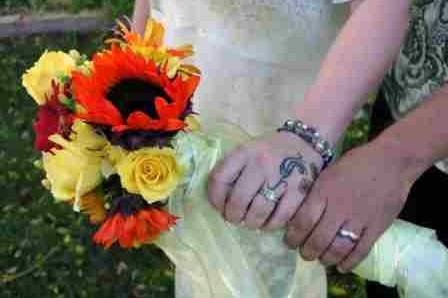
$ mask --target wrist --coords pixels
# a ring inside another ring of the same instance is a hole
[[[376,151],[379,154],[383,155],[385,159],[390,160],[390,162],[398,167],[403,174],[406,174],[413,179],[415,179],[432,166],[435,161],[431,156],[419,150],[414,146],[409,146],[398,138],[384,133],[371,142],[372,149]]]
[[[305,123],[316,128],[324,139],[326,139],[334,148],[353,118],[353,116],[358,109],[359,104],[356,104],[356,100],[347,96],[345,97],[339,94],[328,96],[322,91],[324,88],[311,87],[301,102],[294,107],[294,119],[299,119]]]
[[[296,137],[300,139],[306,143],[308,147],[312,148],[314,152],[318,154],[322,160],[323,168],[329,165],[333,160],[335,156],[335,152],[333,146],[326,140],[321,136],[319,131],[314,127],[308,125],[300,120],[295,120],[289,119],[276,131],[281,132],[287,133]]]

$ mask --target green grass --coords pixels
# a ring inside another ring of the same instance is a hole
[[[369,125],[370,124],[369,117],[371,108],[371,104],[367,104],[363,109],[359,117],[354,120],[349,127],[345,135],[343,142],[342,148],[342,152],[345,152],[355,147],[363,144],[368,141]]]

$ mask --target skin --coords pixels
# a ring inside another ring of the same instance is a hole
[[[132,26],[133,30],[137,32],[142,35],[143,35],[145,28],[146,22],[150,15],[151,0],[135,0],[133,15],[132,20]]]
[[[238,223],[244,221],[244,225],[253,229],[259,228],[274,229],[285,226],[308,193],[315,178],[315,172],[312,168],[320,169],[322,162],[320,156],[315,152],[303,141],[294,135],[283,131],[264,138],[260,138],[239,148],[228,155],[215,167],[210,175],[208,187],[210,202],[229,222]],[[265,199],[258,191],[265,185],[275,191],[280,199],[278,205]]]

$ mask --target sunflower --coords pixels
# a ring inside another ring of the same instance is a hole
[[[93,58],[93,65],[91,73],[73,72],[72,87],[75,99],[80,107],[77,112],[78,117],[91,123],[109,127],[116,133],[132,130],[137,131],[152,131],[175,132],[185,128],[185,118],[189,110],[191,98],[199,83],[199,76],[193,75],[188,78],[177,76],[173,79],[169,79],[164,71],[159,69],[152,60],[148,60],[129,49],[113,46],[110,50],[96,54]]]

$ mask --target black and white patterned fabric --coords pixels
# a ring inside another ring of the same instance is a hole
[[[414,109],[434,91],[443,85],[448,81],[448,0],[414,0],[411,9],[411,20],[408,33],[403,45],[399,56],[394,65],[386,76],[382,84],[381,88],[395,119],[399,119]],[[438,162],[437,166],[448,173],[448,160]]]

